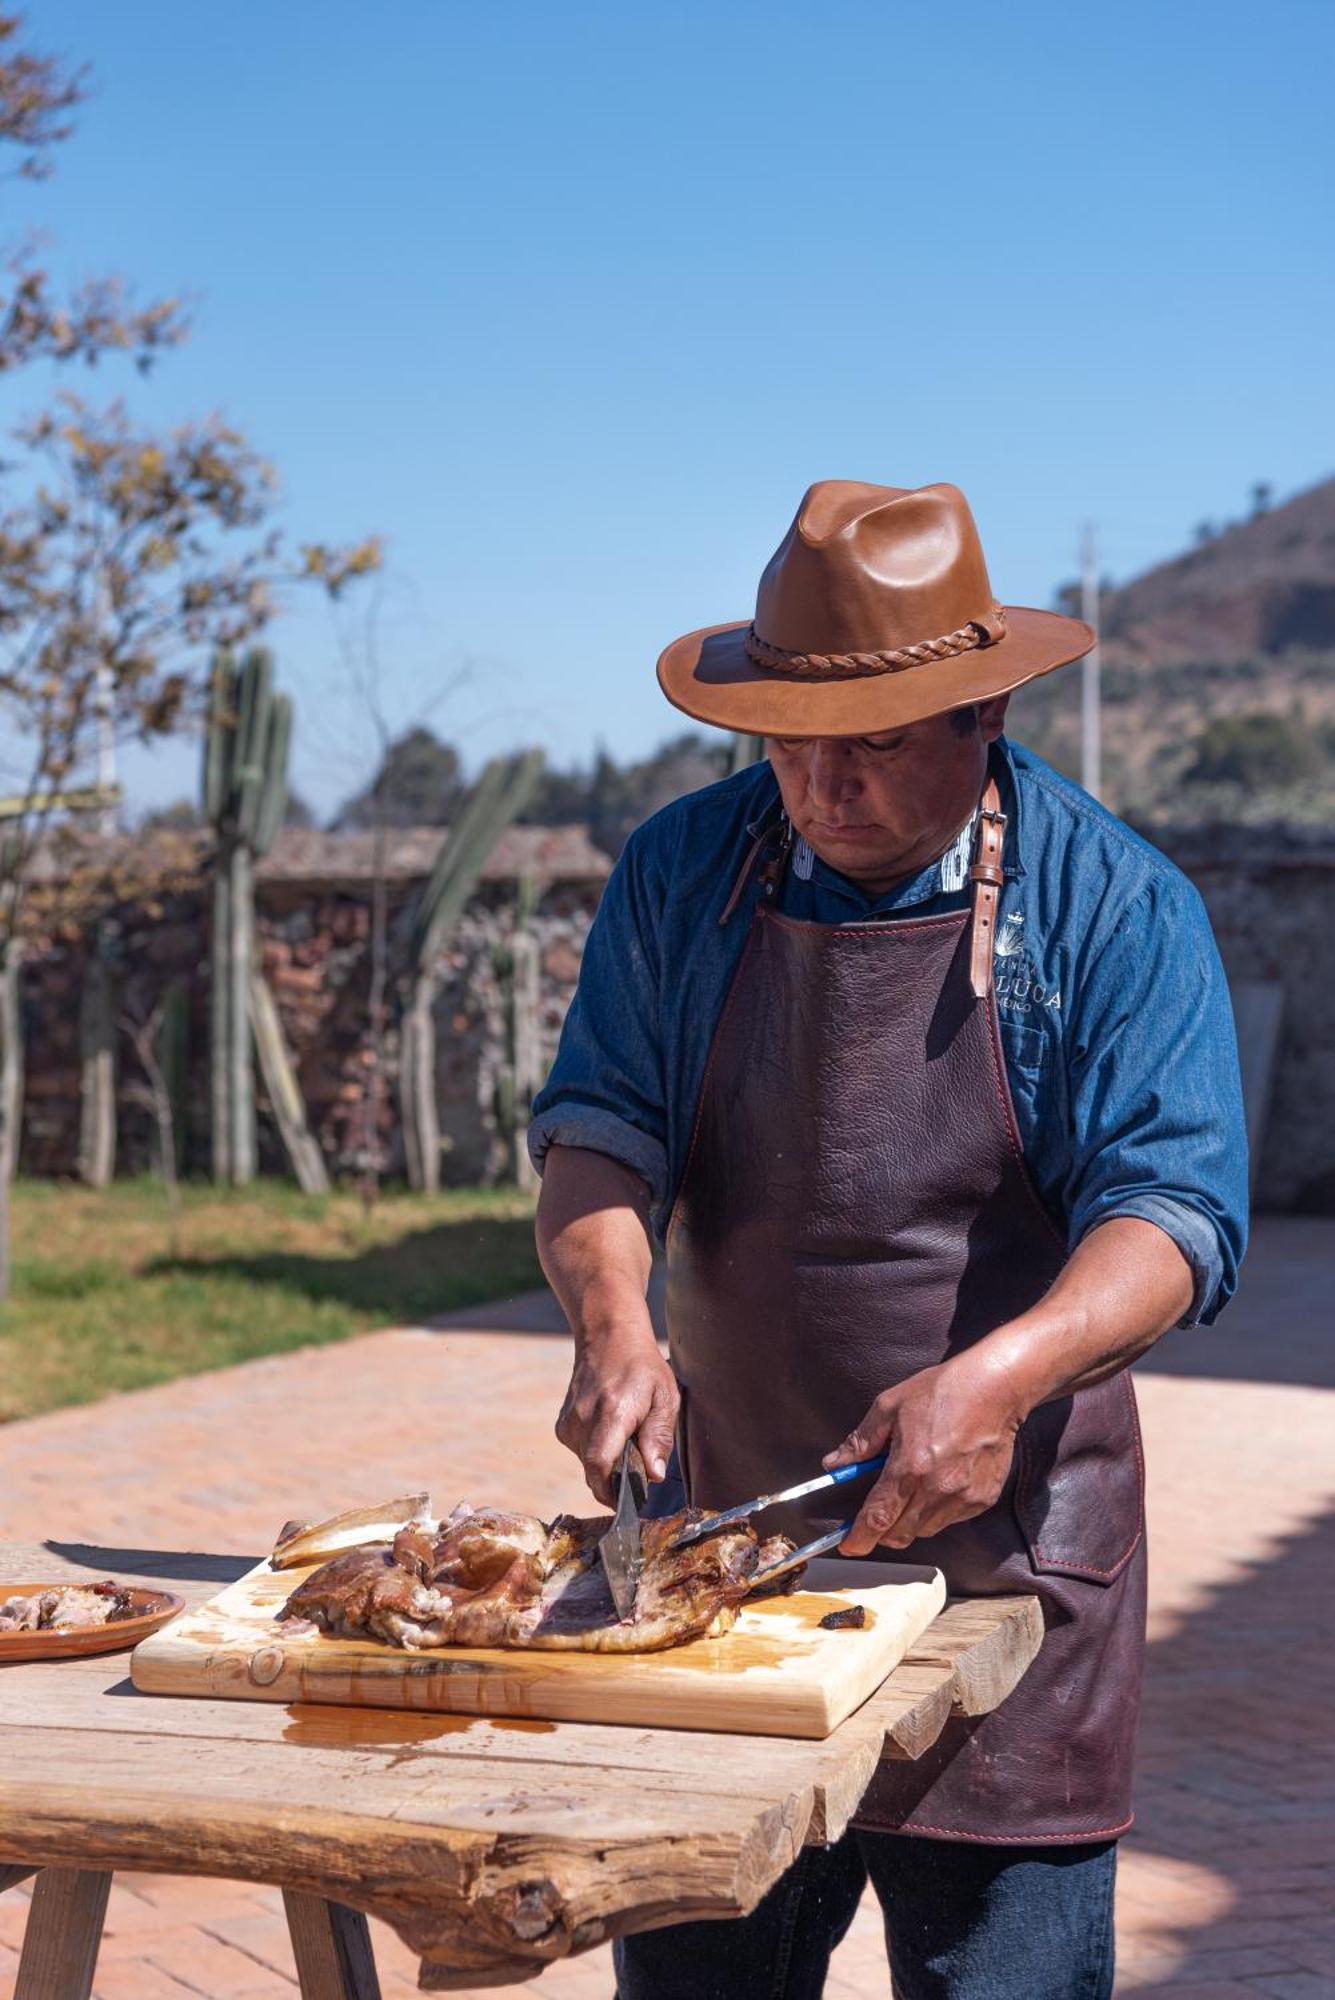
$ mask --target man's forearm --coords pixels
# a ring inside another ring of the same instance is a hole
[[[1006,1390],[1019,1420],[1041,1404],[1102,1381],[1134,1361],[1187,1312],[1194,1292],[1193,1274],[1178,1246],[1154,1224],[1132,1217],[1116,1217],[1096,1228],[1083,1240],[1048,1293],[1034,1308],[1004,1325],[958,1357],[959,1361]]]
[[[605,1504],[613,1498],[613,1474],[627,1440],[636,1439],[651,1479],[662,1479],[667,1468],[679,1403],[676,1381],[657,1347],[646,1298],[652,1258],[648,1226],[650,1194],[641,1178],[616,1160],[592,1151],[557,1146],[547,1153],[536,1240],[544,1271],[565,1312],[575,1338],[575,1360],[570,1386],[556,1426],[559,1439],[580,1458],[591,1489]]]
[[[879,1544],[900,1549],[980,1513],[997,1501],[1010,1470],[1018,1427],[1037,1406],[1102,1380],[1128,1365],[1186,1312],[1194,1290],[1191,1270],[1175,1243],[1154,1225],[1137,1218],[1115,1218],[1090,1232],[1042,1302],[970,1346],[881,1393],[853,1432],[824,1460],[827,1468],[889,1451],[889,1460],[842,1546],[847,1555],[862,1556]]]
[[[642,1178],[621,1163],[595,1151],[553,1145],[547,1154],[535,1236],[542,1268],[579,1342],[639,1326],[652,1337],[646,1298],[652,1259],[648,1220],[651,1195]]]

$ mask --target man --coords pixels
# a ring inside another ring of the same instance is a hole
[[[609,883],[530,1140],[544,1174],[538,1233],[544,1266],[575,1330],[576,1367],[557,1429],[603,1501],[625,1439],[636,1437],[654,1479],[668,1479],[673,1442],[690,1502],[720,1508],[888,1448],[842,1548],[847,1555],[939,1565],[955,1593],[1034,1591],[1044,1608],[1040,1655],[994,1715],[953,1723],[925,1758],[881,1766],[845,1839],[805,1855],[748,1919],[649,1932],[618,1947],[621,2000],[820,1994],[829,1956],[870,1878],[884,1909],[895,1994],[910,2000],[1068,2000],[1111,1993],[1114,1843],[1130,1824],[1130,1770],[1143,1648],[1145,1556],[1140,1446],[1128,1365],[1170,1327],[1211,1320],[1232,1292],[1245,1238],[1245,1141],[1228,993],[1199,898],[1174,867],[1002,732],[1009,691],[1087,651],[1094,635],[1077,620],[995,604],[972,517],[958,490],[825,482],[812,488],[760,583],[754,622],[689,634],[659,659],[663,690],[692,717],[767,737],[768,762],[676,803],[638,830]],[[645,1301],[653,1230],[667,1248],[669,1363],[659,1357]],[[807,1539],[841,1518],[824,1495],[778,1525]]]

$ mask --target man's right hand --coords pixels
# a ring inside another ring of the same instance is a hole
[[[601,1504],[613,1505],[612,1474],[629,1439],[636,1440],[651,1481],[663,1479],[673,1443],[680,1399],[677,1382],[646,1326],[620,1333],[606,1334],[581,1342],[566,1397],[555,1427],[558,1439],[580,1459],[590,1489]]]
[[[649,1231],[650,1189],[637,1173],[616,1159],[576,1147],[552,1145],[547,1156],[537,1218],[537,1240],[544,1270],[575,1335],[576,1359],[569,1390],[556,1425],[557,1438],[579,1457],[592,1493],[604,1504],[612,1503],[611,1476],[629,1439],[637,1440],[650,1479],[660,1481],[666,1472],[680,1399],[676,1381],[657,1347],[646,1299],[652,1257]]]

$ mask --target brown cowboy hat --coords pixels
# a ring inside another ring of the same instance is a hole
[[[945,482],[908,490],[850,481],[822,481],[808,489],[795,521],[761,577],[754,620],[697,630],[669,645],[658,659],[658,679],[670,702],[699,720],[741,732],[771,735],[857,735],[878,733],[1003,693],[1085,654],[1096,641],[1087,624],[1055,613],[995,603],[973,517],[962,492]]]

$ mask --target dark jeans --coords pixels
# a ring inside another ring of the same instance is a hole
[[[618,2000],[816,2000],[823,1990],[831,1952],[848,1929],[868,1879],[882,1905],[895,2000],[1109,2000],[1113,1983],[1113,1895],[1117,1847],[1113,1842],[1068,1846],[994,1846],[851,1831],[830,1848],[809,1848],[748,1917],[739,1920],[689,1923],[627,1937],[615,1946]]]

